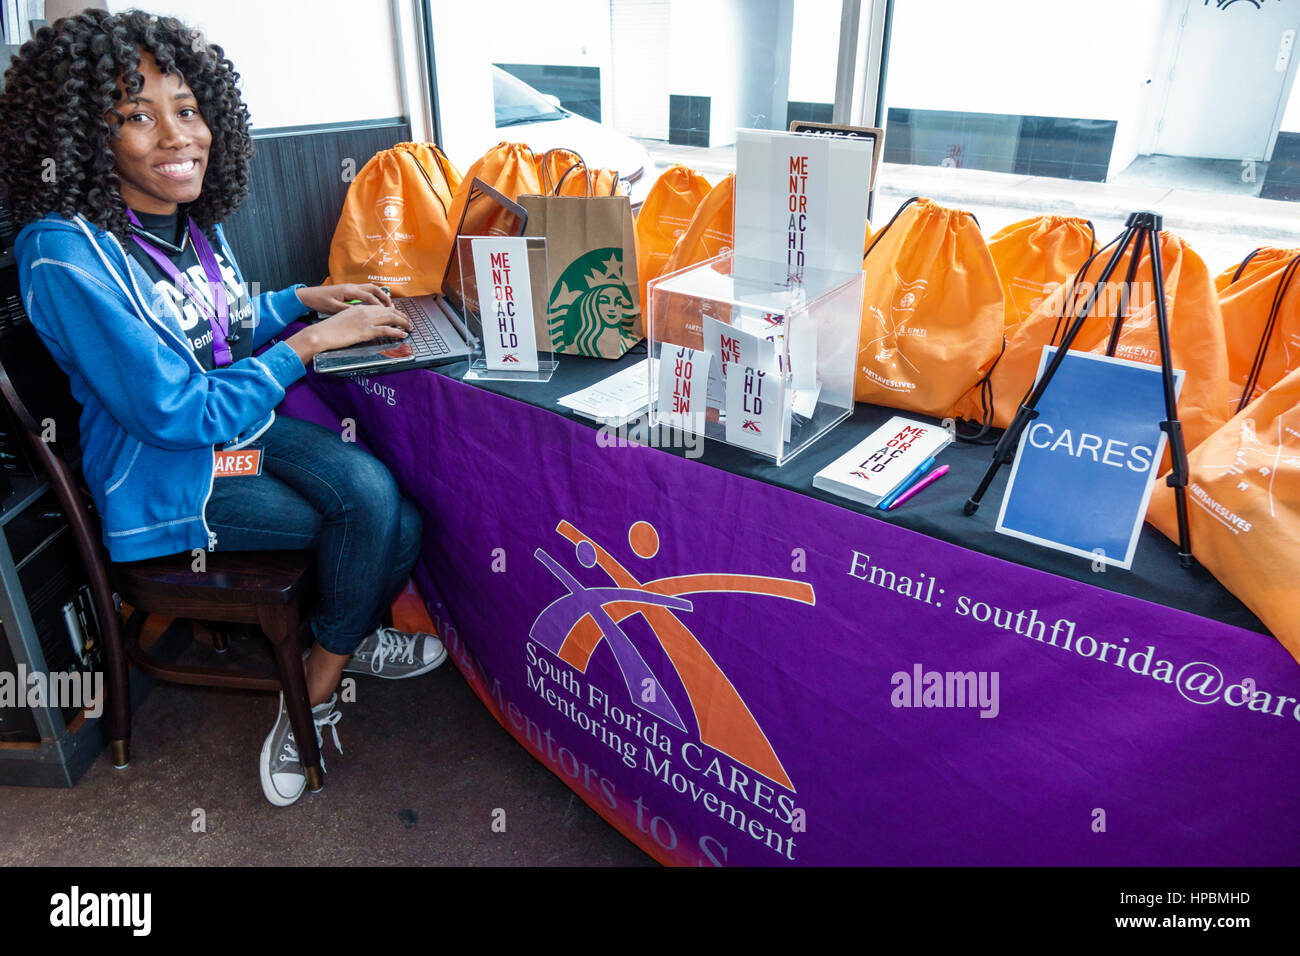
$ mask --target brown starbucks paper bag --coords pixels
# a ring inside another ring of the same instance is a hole
[[[525,236],[547,239],[548,281],[547,319],[556,352],[617,359],[644,338],[637,271],[633,218],[628,196],[546,196],[526,195],[518,198],[528,214]]]

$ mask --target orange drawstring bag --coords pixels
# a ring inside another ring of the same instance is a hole
[[[1191,451],[1187,502],[1191,546],[1194,556],[1230,591],[1250,608],[1300,663],[1300,616],[1295,609],[1300,592],[1300,370],[1293,370]],[[1162,482],[1156,484],[1147,519],[1165,534],[1176,541],[1178,532],[1173,491]]]
[[[544,194],[556,196],[608,196],[620,194],[618,171],[604,168],[591,171],[588,177],[582,176],[577,170],[586,171],[587,167],[581,156],[573,150],[558,148],[547,151],[543,156],[540,165]]]
[[[735,176],[733,172],[713,187],[698,206],[685,231],[674,246],[660,274],[664,275],[681,270],[731,250],[733,246],[734,214],[734,186]]]
[[[522,195],[543,193],[542,166],[541,161],[526,144],[503,141],[490,149],[470,166],[466,172],[450,206],[449,219],[453,238],[462,218],[473,179],[477,178],[514,202]],[[438,262],[440,277],[450,254],[450,242]]]
[[[457,192],[450,211],[453,224],[458,222],[469,192],[469,182],[476,177],[512,200],[517,200],[520,195],[543,193],[542,163],[529,146],[522,143],[503,142],[490,149],[469,167]]]
[[[462,177],[435,145],[407,142],[378,152],[365,164],[350,185],[330,247],[328,284],[369,282],[387,286],[394,295],[411,296],[438,292],[456,227],[449,210]]]
[[[694,214],[711,188],[706,178],[689,167],[679,164],[671,167],[660,175],[647,194],[635,221],[635,232],[638,274],[642,287],[642,303],[648,303],[646,284],[663,272],[678,240],[686,231]]]
[[[1226,345],[1218,302],[1205,262],[1179,237],[1168,231],[1159,233],[1173,364],[1186,373],[1177,407],[1188,449],[1193,448],[1224,423],[1228,389]],[[1111,244],[1097,252],[1072,280],[1052,294],[1018,330],[988,378],[994,426],[1005,429],[1034,384],[1043,346],[1056,345],[1083,304],[1112,254]],[[1114,356],[1153,365],[1161,364],[1150,267],[1150,248],[1144,248],[1135,277],[1135,284]],[[1074,350],[1105,354],[1120,307],[1125,277],[1132,253],[1131,247],[1122,257],[1105,288],[1098,293],[1093,308],[1074,343]],[[1162,471],[1169,467],[1169,453],[1166,449]]]
[[[1009,332],[1024,322],[1051,292],[1071,278],[1097,250],[1094,228],[1089,220],[1076,217],[1046,215],[1019,221],[998,231],[989,241],[989,249],[1004,290],[1004,328]]]
[[[1001,284],[978,223],[970,213],[941,206],[930,199],[909,199],[876,235],[864,255],[864,291],[855,393],[857,400],[913,411],[936,417],[951,417],[957,401],[982,379],[997,358],[1001,347],[1004,306]]]
[[[1300,366],[1300,288],[1292,295],[1291,290],[1296,272],[1300,270],[1300,249],[1265,248],[1256,249],[1235,269],[1227,271],[1216,280],[1225,332],[1231,388],[1227,414],[1232,415]],[[1231,273],[1227,283],[1218,284]]]
[[[1300,253],[1300,249],[1285,250],[1262,247],[1254,250],[1239,263],[1229,267],[1215,277],[1216,292],[1221,295],[1232,284],[1254,278],[1260,271],[1271,272],[1276,268],[1276,261],[1279,256],[1286,257]]]
[[[734,172],[712,187],[696,209],[683,233],[677,241],[659,273],[660,277],[685,269],[731,251],[733,244],[734,216]],[[667,314],[656,314],[656,303],[651,299],[647,306],[647,329],[656,341],[666,341],[678,346],[700,349],[704,348],[702,323],[697,312],[669,307]],[[719,314],[717,318],[725,320],[728,316]]]
[[[1096,250],[1095,234],[1091,221],[1075,217],[1045,215],[1016,222],[1001,229],[989,240],[988,245],[1004,294],[1004,340],[1011,340],[1018,328],[1056,288],[1070,279]],[[956,417],[991,425],[991,408],[987,407],[987,379],[973,388],[956,404]]]

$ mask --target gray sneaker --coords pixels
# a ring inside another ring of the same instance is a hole
[[[290,806],[298,800],[306,787],[306,776],[298,755],[298,749],[281,693],[279,712],[276,722],[262,747],[260,759],[260,775],[264,794],[274,806]],[[342,753],[336,727],[342,715],[336,708],[337,695],[332,695],[328,701],[311,709],[315,726],[318,747],[323,746],[321,728],[329,726],[337,750]],[[323,755],[320,769],[325,770]]]
[[[446,649],[437,637],[422,633],[406,633],[390,627],[381,627],[362,641],[344,668],[344,672],[366,674],[392,679],[401,679],[421,675],[438,667],[447,657]]]

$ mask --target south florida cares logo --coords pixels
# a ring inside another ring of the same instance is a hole
[[[815,592],[809,583],[765,576],[724,573],[683,574],[641,581],[592,539],[565,520],[555,530],[573,545],[578,563],[585,569],[599,568],[607,579],[598,586],[587,586],[541,547],[534,554],[569,592],[545,607],[533,622],[529,637],[584,675],[592,654],[602,640],[608,643],[624,682],[630,701],[645,712],[688,734],[686,722],[622,624],[635,615],[641,614],[680,679],[699,730],[699,741],[793,792],[795,788],[768,739],[737,690],[680,616],[696,610],[689,596],[717,592],[771,596],[815,606]],[[647,521],[633,523],[627,538],[634,555],[647,561],[659,554],[659,532]]]

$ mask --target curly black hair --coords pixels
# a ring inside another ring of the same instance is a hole
[[[213,135],[201,195],[187,207],[188,213],[205,232],[234,212],[248,193],[248,167],[253,151],[248,112],[237,87],[239,77],[221,47],[207,43],[201,33],[176,19],[134,10],[116,15],[92,8],[42,27],[20,50],[5,74],[0,100],[0,180],[19,226],[53,211],[69,218],[79,215],[125,240],[130,230],[110,141],[117,128],[105,118],[110,114],[123,121],[118,104],[141,91],[144,80],[138,70],[142,50],[152,55],[164,73],[179,75],[195,94],[200,114]],[[117,85],[120,78],[127,91],[126,98]]]

